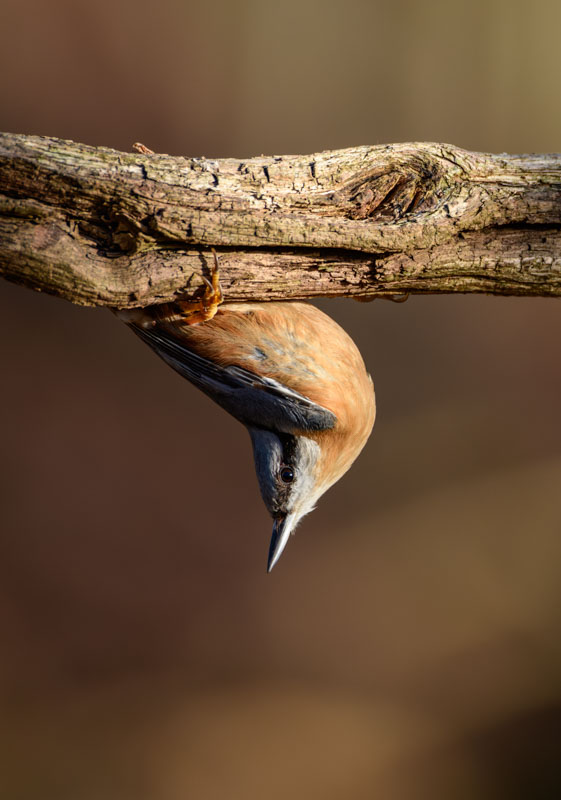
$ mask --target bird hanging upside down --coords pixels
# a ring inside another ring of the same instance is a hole
[[[319,497],[347,471],[362,449],[371,432],[376,415],[373,384],[356,345],[340,326],[312,305],[298,302],[224,303],[218,277],[218,259],[213,250],[215,265],[202,298],[194,302],[176,302],[139,309],[116,311],[117,315],[166,362],[246,426],[252,441],[256,471],[263,499],[274,521],[268,561],[269,573],[279,559],[291,534],[301,518],[312,510]]]

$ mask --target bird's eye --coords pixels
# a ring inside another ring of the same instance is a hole
[[[287,484],[293,482],[295,476],[293,469],[287,466],[283,466],[280,470],[279,474],[282,481]]]

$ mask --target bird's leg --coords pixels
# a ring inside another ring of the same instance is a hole
[[[203,276],[203,280],[206,284],[202,296],[196,300],[192,301],[176,301],[173,305],[179,309],[177,317],[183,324],[192,325],[211,320],[215,315],[219,306],[223,301],[223,295],[219,278],[219,272],[218,257],[213,248],[214,263],[210,280]]]

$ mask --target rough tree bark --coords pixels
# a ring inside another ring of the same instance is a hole
[[[561,296],[561,155],[492,155],[473,153],[443,144],[403,144],[354,148],[305,156],[258,157],[244,160],[187,158],[119,152],[55,139],[0,133],[0,272],[5,278],[85,305],[140,306],[197,294],[212,245],[221,254],[221,279],[227,300],[291,299],[330,296],[376,297],[413,292],[483,292],[506,295]]]

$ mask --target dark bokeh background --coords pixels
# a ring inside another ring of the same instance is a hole
[[[379,414],[373,437],[359,461],[304,522],[273,575],[264,574],[270,522],[259,498],[246,431],[162,364],[105,310],[85,310],[2,282],[0,289],[2,459],[0,467],[0,798],[12,800],[310,799],[549,798],[561,793],[561,429],[560,312],[556,300],[477,297],[413,297],[404,305],[339,301],[321,304],[354,336],[376,381]],[[558,101],[560,4],[552,2],[299,0],[108,2],[3,0],[0,129],[64,137],[127,150],[137,140],[160,152],[211,157],[298,152],[406,140],[437,140],[495,153],[559,150],[561,107]]]

